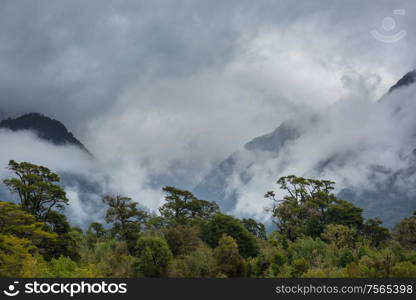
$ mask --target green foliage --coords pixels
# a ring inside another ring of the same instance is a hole
[[[303,235],[318,237],[323,231],[326,225],[333,223],[343,225],[352,228],[361,229],[363,221],[362,213],[361,209],[346,201],[336,198],[331,192],[334,188],[334,182],[323,180],[307,179],[290,175],[291,176],[281,177],[277,182],[281,189],[288,194],[281,199],[277,199],[275,192],[271,191],[267,192],[265,197],[271,199],[273,203],[269,210],[274,218],[279,232],[287,238],[292,241]]]
[[[166,241],[163,237],[157,236],[143,236],[138,240],[137,245],[137,259],[138,257],[137,269],[139,276],[144,277],[161,277],[166,276],[167,270],[169,264],[172,259],[172,254]]]
[[[125,242],[112,239],[97,242],[92,249],[87,249],[83,254],[82,261],[84,265],[90,265],[94,266],[97,273],[102,277],[119,278],[134,277],[136,273],[137,258],[130,255]]]
[[[261,223],[254,220],[254,219],[249,218],[247,219],[242,219],[242,223],[247,230],[255,236],[261,239],[266,239],[266,232],[264,224]]]
[[[168,226],[168,222],[164,217],[154,214],[156,213],[151,213],[153,214],[150,214],[145,223],[145,230],[148,232],[157,232]]]
[[[396,225],[393,231],[393,235],[394,237],[400,244],[409,249],[416,250],[416,210],[411,217],[406,218]]]
[[[355,242],[357,238],[357,233],[355,229],[351,229],[345,225],[335,224],[330,224],[325,227],[324,231],[321,235],[322,239],[333,245],[338,249],[345,247],[353,247]]]
[[[314,267],[324,267],[325,260],[328,256],[328,245],[318,238],[314,239],[311,237],[304,237],[298,239],[294,242],[289,245],[288,250],[288,254],[292,262],[304,258],[308,265]]]
[[[287,261],[286,253],[282,250],[278,248],[272,247],[266,244],[261,248],[258,256],[254,258],[248,259],[248,276],[253,277],[275,277],[280,271],[282,267]]]
[[[211,202],[197,199],[191,192],[183,190],[178,189],[170,186],[167,186],[162,189],[166,194],[165,199],[166,203],[161,207],[160,206],[159,210],[162,216],[168,221],[183,225],[187,224],[189,220],[194,220],[198,218],[204,220],[210,218],[211,216],[219,211],[218,205],[214,202]]]
[[[236,240],[230,236],[223,234],[219,241],[218,246],[214,251],[214,256],[216,264],[216,273],[223,277],[224,275],[227,277],[243,277],[245,274],[245,264],[244,259],[240,256],[238,246]]]
[[[213,255],[213,251],[206,245],[202,245],[193,252],[184,258],[184,262],[186,263],[188,271],[189,272],[186,277],[200,278],[204,278],[212,277],[213,273],[214,273],[215,263]]]
[[[217,247],[219,241],[223,234],[227,234],[236,240],[240,252],[243,257],[253,257],[257,255],[258,251],[258,247],[257,242],[255,238],[243,225],[239,220],[231,216],[226,215],[219,213],[217,213],[203,226],[201,234],[204,241],[213,248]]]
[[[337,259],[336,264],[337,262],[337,266],[342,268],[356,260],[353,252],[350,248],[343,248],[339,250],[336,256]]]
[[[46,219],[46,226],[47,230],[56,234],[57,238],[53,239],[45,240],[41,243],[40,248],[45,249],[43,254],[46,260],[50,260],[53,258],[58,258],[61,256],[68,257],[76,261],[80,260],[80,256],[78,252],[79,246],[75,237],[76,233],[72,231],[72,229],[69,224],[65,215],[59,213],[55,211],[51,211],[48,215]]]
[[[174,256],[187,255],[191,253],[200,246],[202,242],[199,237],[199,229],[195,227],[191,227],[182,225],[178,225],[169,227],[163,230],[163,232],[165,238]]]
[[[384,242],[391,238],[391,235],[388,229],[384,227],[380,226],[383,222],[377,218],[373,219],[369,219],[364,223],[362,232],[365,238],[370,242],[372,246],[377,247],[383,242]]]
[[[57,238],[57,235],[49,232],[45,231],[45,224],[36,220],[35,216],[32,215],[22,210],[20,206],[9,202],[4,202],[0,201],[0,233],[2,234],[13,235],[19,238],[24,238],[30,240],[34,245],[38,245],[44,240],[52,240]]]
[[[347,201],[334,198],[333,201],[329,204],[326,215],[326,224],[330,224],[333,223],[343,225],[347,227],[352,228],[361,229],[363,225],[362,209],[355,206],[351,203]]]
[[[87,232],[88,232],[92,234],[98,239],[105,237],[107,233],[107,231],[103,226],[102,224],[97,222],[92,222],[87,230]]]
[[[111,225],[110,229],[97,222],[91,223],[84,233],[80,228],[71,227],[65,216],[52,208],[62,208],[67,202],[64,191],[55,184],[60,178],[45,167],[11,161],[9,167],[17,177],[4,181],[11,191],[20,195],[21,205],[0,201],[0,277],[111,277],[115,278],[138,277],[217,278],[242,277],[268,278],[283,277],[379,277],[416,277],[416,213],[395,226],[392,235],[377,218],[364,221],[361,209],[346,201],[336,198],[332,193],[334,183],[330,181],[310,179],[293,176],[282,177],[277,182],[286,194],[282,199],[277,199],[275,192],[267,192],[266,197],[274,201],[270,210],[278,229],[266,236],[265,225],[253,219],[239,219],[221,213],[216,203],[197,199],[192,193],[172,187],[165,187],[166,201],[159,211],[161,215],[139,209],[138,204],[128,197],[116,196],[105,196],[102,201],[107,205],[105,221]]]
[[[34,215],[29,214],[21,209],[18,205],[7,202],[0,202],[0,233],[10,235],[22,239],[28,240],[33,247],[40,254],[48,261],[54,257],[57,258],[62,255],[70,257],[75,260],[79,259],[78,248],[75,241],[69,233],[70,227],[66,220],[66,217],[52,210],[48,215],[45,223],[37,221]]]
[[[292,269],[291,276],[294,277],[298,278],[302,276],[309,268],[309,265],[307,261],[303,256],[302,258],[298,258],[293,261],[292,264]]]
[[[48,264],[47,269],[43,272],[42,277],[59,278],[85,278],[85,277],[89,278],[98,277],[99,275],[93,266],[91,265],[87,267],[81,267],[74,261],[67,257],[62,256],[58,258],[53,258]]]
[[[19,238],[13,235],[0,234],[0,277],[32,277],[39,276],[41,271],[44,267],[43,260],[37,253],[37,249],[28,238]]]
[[[392,270],[392,277],[401,278],[416,278],[416,266],[415,264],[408,261],[404,261],[406,262],[400,262],[395,265]]]
[[[323,269],[319,268],[311,268],[304,272],[301,277],[304,278],[342,278],[346,277],[346,275],[343,269],[331,268],[327,268]]]
[[[108,235],[108,231],[104,228],[102,224],[97,222],[92,222],[86,231],[86,239],[87,247],[91,249],[93,249],[97,243],[106,239]]]
[[[149,215],[144,211],[137,208],[137,203],[130,198],[121,196],[104,196],[103,201],[108,207],[106,214],[106,222],[113,224],[112,232],[114,236],[125,241],[131,254],[133,253],[143,225]]]
[[[11,159],[7,168],[12,171],[17,177],[4,180],[5,185],[8,187],[11,193],[18,194],[21,206],[24,210],[35,216],[39,220],[45,220],[52,208],[63,209],[68,202],[65,191],[59,186],[57,184],[60,180],[59,176],[48,169],[48,168],[25,162],[18,163]]]
[[[187,256],[180,256],[174,259],[169,266],[168,271],[168,277],[179,278],[209,278],[215,276],[215,262],[211,248],[210,248],[205,245],[201,245],[201,246]]]
[[[358,262],[354,262],[350,264],[346,267],[349,277],[371,277],[380,278],[391,277],[393,268],[396,263],[399,262],[398,257],[389,249],[383,249],[381,252],[373,251],[367,255],[363,256]]]
[[[267,239],[268,243],[272,246],[274,247],[283,249],[287,249],[289,245],[289,241],[285,236],[280,233],[276,231],[275,231],[271,233],[270,234]]]

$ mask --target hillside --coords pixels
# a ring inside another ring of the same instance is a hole
[[[38,136],[40,138],[56,145],[74,145],[79,147],[91,155],[87,149],[60,121],[53,119],[38,113],[28,113],[16,118],[9,118],[4,120],[0,122],[0,128],[6,128],[10,130],[15,131],[27,130],[35,132]]]

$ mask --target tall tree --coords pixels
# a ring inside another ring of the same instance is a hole
[[[57,234],[57,238],[52,241],[46,241],[40,246],[44,249],[44,255],[45,259],[50,260],[54,258],[58,258],[61,256],[68,257],[76,261],[80,260],[79,250],[79,246],[76,239],[73,235],[74,228],[72,228],[67,220],[66,216],[62,214],[55,211],[51,211],[48,215],[45,221],[46,225],[45,227],[47,230]]]
[[[9,189],[11,193],[18,194],[22,208],[26,211],[36,216],[37,220],[45,220],[52,208],[63,209],[68,202],[65,191],[57,184],[60,180],[59,176],[51,171],[47,168],[26,162],[19,163],[11,160],[8,165],[8,169],[12,171],[17,177],[4,180],[4,182]]]
[[[239,249],[239,253],[245,258],[250,257],[255,257],[258,253],[259,249],[258,244],[253,234],[248,231],[241,222],[241,221],[231,216],[219,213],[216,213],[207,223],[202,226],[202,237],[205,242],[213,248],[217,247],[219,242],[220,238],[225,234],[231,237],[236,240]]]
[[[165,198],[166,202],[163,206],[159,208],[161,215],[168,220],[175,223],[184,225],[191,219],[196,218],[207,219],[219,211],[218,205],[214,202],[203,200],[198,199],[190,192],[185,190],[181,190],[170,186],[167,186],[162,189],[166,194]]]
[[[113,223],[113,233],[119,238],[127,242],[128,248],[131,253],[133,252],[143,225],[147,219],[148,215],[145,211],[140,209],[137,207],[138,203],[134,202],[130,197],[116,196],[104,196],[103,201],[108,207],[106,214],[106,223]]]
[[[320,236],[326,225],[333,223],[344,225],[350,228],[362,229],[363,224],[362,209],[361,209],[346,201],[338,198],[331,192],[334,188],[334,182],[325,180],[308,179],[291,175],[282,177],[276,182],[286,194],[282,199],[277,198],[276,193],[272,191],[267,192],[265,197],[273,200],[273,205],[269,208],[280,233],[290,240],[294,240],[303,234],[315,237]]]

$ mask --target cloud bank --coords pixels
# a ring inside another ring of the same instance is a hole
[[[160,203],[161,196],[159,187],[162,183],[190,189],[200,181],[209,170],[252,138],[271,131],[283,121],[290,119],[302,120],[316,114],[330,115],[293,147],[290,154],[291,168],[284,171],[303,174],[320,158],[348,147],[347,142],[381,151],[364,157],[370,161],[379,159],[387,160],[389,166],[398,162],[389,156],[381,132],[401,145],[407,142],[407,124],[392,124],[403,127],[404,133],[397,136],[384,123],[386,113],[381,108],[374,111],[372,105],[399,77],[416,66],[414,49],[416,20],[412,15],[416,5],[413,1],[309,1],[229,1],[215,2],[178,0],[172,1],[39,1],[5,1],[0,3],[0,117],[13,117],[28,112],[40,112],[62,121],[94,154],[98,163],[87,161],[74,149],[48,146],[25,134],[16,136],[23,141],[18,143],[9,133],[1,133],[1,149],[2,166],[10,158],[43,163],[53,169],[84,174],[94,182],[101,180],[107,184],[100,189],[124,193],[152,209]],[[396,31],[405,29],[408,35],[394,44],[382,43],[371,36],[370,31],[376,29],[382,32],[382,19],[388,16],[394,16],[397,24]],[[258,214],[263,204],[246,200],[264,192],[264,184],[241,190],[242,196],[239,207],[246,205],[253,214]],[[395,16],[392,11],[399,8],[406,9],[406,16]],[[366,141],[366,134],[372,135],[377,142],[375,146]],[[368,118],[373,119],[370,125],[358,126]],[[75,203],[79,193],[74,186],[72,193]],[[315,138],[324,134],[325,138],[318,145]],[[358,178],[353,171],[355,166],[351,165],[350,176]]]

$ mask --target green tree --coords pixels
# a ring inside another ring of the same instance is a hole
[[[168,221],[163,217],[153,212],[154,213],[150,213],[145,223],[145,230],[151,232],[157,232],[162,229],[167,227],[168,225]]]
[[[322,235],[322,239],[334,245],[338,249],[345,247],[353,247],[355,242],[357,238],[357,232],[355,229],[351,229],[344,225],[334,224],[330,224],[325,227],[324,233],[323,231]]]
[[[185,190],[181,190],[170,186],[167,186],[162,189],[166,194],[165,199],[166,203],[161,207],[160,206],[159,210],[162,216],[168,220],[175,223],[185,225],[191,219],[199,218],[203,220],[209,219],[214,214],[219,211],[218,205],[214,202],[207,201],[198,199],[190,192]]]
[[[86,239],[87,245],[90,249],[94,248],[96,243],[106,238],[108,233],[107,231],[102,224],[97,222],[92,222],[89,226],[86,231]]]
[[[101,277],[112,278],[119,278],[134,277],[136,273],[137,258],[133,257],[128,251],[126,242],[113,239],[105,239],[107,240],[98,241],[92,249],[91,248],[86,251],[83,256],[82,261],[84,265],[90,265],[95,266],[96,271]]]
[[[302,257],[302,258],[295,259],[292,263],[292,269],[291,276],[295,278],[297,278],[301,277],[304,273],[308,271],[309,267],[309,265],[306,259]]]
[[[408,248],[409,249],[416,250],[416,211],[415,211],[412,216],[409,217],[402,220],[401,222],[396,225],[393,231],[393,235],[396,240],[404,247]]]
[[[45,231],[45,223],[36,220],[34,216],[22,210],[20,206],[13,203],[0,201],[0,277],[38,277],[46,266],[41,255],[45,255],[45,249],[41,246],[46,242],[54,242],[57,238],[57,234]]]
[[[103,201],[108,207],[105,218],[107,223],[112,223],[113,225],[112,231],[115,236],[125,241],[131,254],[133,253],[142,228],[148,216],[146,212],[137,208],[138,204],[128,197],[118,196],[113,197],[111,196],[104,196]]]
[[[261,239],[265,240],[267,239],[266,234],[266,232],[264,224],[261,223],[254,220],[254,219],[249,218],[247,219],[242,219],[242,222],[245,228],[251,233],[255,236]]]
[[[57,234],[57,238],[52,240],[44,240],[40,247],[45,250],[43,254],[46,260],[50,260],[53,258],[58,258],[61,256],[68,257],[77,262],[80,258],[79,249],[79,245],[74,235],[74,229],[72,228],[67,220],[66,216],[62,214],[55,211],[51,211],[48,215],[45,221],[46,223],[46,229],[49,231]]]
[[[391,238],[391,234],[387,228],[381,226],[382,222],[382,221],[377,218],[373,219],[368,219],[364,224],[362,230],[363,236],[369,241],[372,246],[377,247],[383,242],[386,241]]]
[[[32,215],[22,210],[19,205],[13,203],[0,201],[0,234],[17,236],[17,238],[26,239],[30,240],[33,245],[38,246],[45,240],[54,240],[58,237],[56,234],[45,231],[45,224],[42,222],[36,220],[35,216]]]
[[[91,223],[87,230],[88,231],[95,235],[98,238],[103,238],[107,234],[107,230],[104,228],[102,224],[97,222],[92,222],[94,223]]]
[[[258,256],[249,260],[249,268],[248,272],[250,277],[276,277],[282,267],[287,261],[287,256],[285,252],[281,249],[275,247],[271,247],[267,245],[261,248]]]
[[[148,277],[162,277],[166,276],[168,266],[172,259],[172,254],[166,241],[163,237],[157,236],[143,236],[138,240],[137,245],[137,257],[138,259],[137,268],[139,276]]]
[[[206,245],[202,245],[187,256],[184,257],[184,262],[186,263],[188,272],[187,277],[196,278],[203,278],[212,277],[215,267],[215,263],[212,250]]]
[[[199,237],[199,232],[198,228],[194,227],[187,226],[181,225],[177,225],[175,226],[170,226],[163,230],[163,234],[174,256],[183,255],[188,255],[199,247],[203,243]]]
[[[391,277],[393,273],[393,267],[398,263],[398,259],[393,252],[389,249],[382,249],[384,250],[371,252],[367,255],[362,256],[358,262],[352,262],[346,266],[346,271],[349,277],[368,278],[372,277],[377,278],[384,278]]]
[[[42,271],[45,267],[43,260],[37,253],[37,249],[29,239],[16,237],[18,236],[10,235],[0,234],[0,277],[34,277],[39,276]]]
[[[82,266],[67,257],[62,256],[58,258],[53,258],[48,264],[47,269],[43,272],[42,277],[51,278],[90,278],[99,277],[100,274],[97,271],[94,265]]]
[[[243,277],[245,274],[245,264],[244,260],[240,255],[238,246],[236,240],[229,236],[225,234],[220,238],[218,246],[214,251],[214,257],[216,262],[216,266],[217,274],[221,275],[225,275],[227,277]]]
[[[361,229],[363,223],[362,210],[348,202],[337,198],[331,192],[334,188],[334,182],[326,180],[307,179],[290,175],[291,176],[282,177],[276,182],[286,194],[282,199],[277,198],[276,193],[272,191],[266,192],[265,197],[271,199],[273,203],[269,210],[271,212],[278,229],[279,233],[283,234],[287,239],[293,241],[302,235],[306,235],[314,237],[319,237],[326,225],[333,223]]]
[[[205,245],[202,245],[191,253],[185,256],[181,256],[174,259],[168,268],[168,276],[175,278],[207,278],[215,276],[215,262],[211,248]]]
[[[408,262],[402,262],[398,263],[393,267],[392,272],[392,276],[398,278],[416,278],[416,264],[414,264],[410,262],[406,261]]]
[[[287,251],[292,263],[298,259],[305,259],[309,266],[318,268],[323,267],[328,256],[329,252],[328,245],[318,238],[313,239],[312,237],[304,237],[296,239],[296,241],[290,244]]]
[[[351,228],[362,229],[363,225],[362,209],[357,207],[351,203],[347,201],[335,198],[334,198],[333,202],[329,204],[327,211],[325,224],[330,224],[330,223],[343,225]]]
[[[230,236],[235,239],[238,245],[239,251],[243,257],[255,257],[258,253],[258,246],[257,242],[255,238],[243,225],[239,220],[231,216],[217,213],[207,223],[203,225],[201,234],[204,241],[213,248],[217,247],[220,240],[224,233]]]
[[[68,202],[65,191],[58,185],[55,183],[59,183],[60,179],[58,175],[52,172],[48,168],[25,162],[18,163],[11,159],[7,168],[12,171],[17,177],[4,180],[4,182],[9,189],[11,193],[18,194],[22,209],[36,216],[38,220],[45,220],[52,208],[63,209]]]

